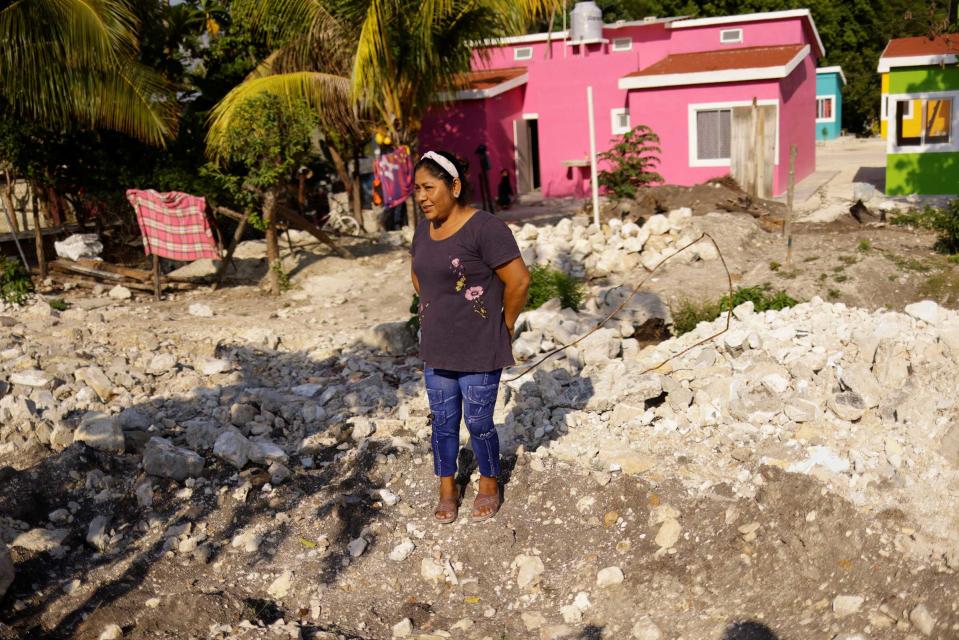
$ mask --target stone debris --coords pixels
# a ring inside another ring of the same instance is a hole
[[[75,261],[85,258],[96,259],[102,254],[104,248],[97,234],[72,234],[63,240],[54,242],[54,248],[58,257],[66,258],[70,260]]]
[[[389,559],[396,562],[401,562],[407,559],[412,554],[415,549],[415,545],[410,538],[404,538],[402,542],[401,542],[392,549],[389,555]]]
[[[292,571],[286,570],[272,582],[267,591],[270,596],[276,599],[281,600],[285,598],[291,591],[293,582],[294,575]]]
[[[538,556],[524,555],[519,555],[514,560],[512,565],[517,573],[517,583],[520,588],[526,588],[536,583],[545,569],[544,563]]]
[[[648,617],[644,617],[635,623],[631,630],[632,637],[636,640],[662,640],[663,635],[660,629],[653,620]]]
[[[392,626],[392,638],[406,638],[411,636],[413,631],[413,624],[411,619],[406,618]]]
[[[651,270],[660,262],[678,253],[680,249],[698,238],[701,233],[690,209],[683,208],[671,211],[666,215],[659,214],[651,216],[642,226],[632,222],[625,223],[615,218],[602,228],[592,225],[587,217],[580,216],[564,219],[555,225],[536,226],[529,224],[511,227],[527,264],[547,265],[579,277],[591,276],[596,277],[617,273],[629,272],[639,267]],[[711,243],[703,242],[692,246],[675,259],[689,263],[698,260],[714,260],[719,257]]]
[[[115,300],[130,300],[133,296],[131,290],[121,285],[115,285],[108,293],[109,297]]]
[[[201,303],[193,303],[188,308],[189,315],[201,318],[210,318],[214,316],[214,312],[208,305]]]
[[[1,601],[8,589],[13,582],[15,577],[15,569],[7,546],[0,540],[0,599]]]
[[[865,600],[864,596],[854,595],[839,595],[834,598],[832,604],[833,611],[837,617],[842,618],[855,614],[860,610]]]
[[[61,544],[71,532],[67,529],[49,529],[35,528],[17,535],[10,544],[11,547],[17,548],[21,548],[28,551],[39,552],[53,552],[59,548]]]
[[[197,477],[201,475],[205,463],[204,458],[195,452],[185,448],[177,447],[168,440],[154,436],[148,441],[144,451],[143,462],[144,471],[152,475],[170,478],[180,481],[190,477]]]
[[[926,636],[932,636],[936,626],[936,621],[924,604],[920,603],[909,612],[909,619],[914,627]]]
[[[602,588],[620,584],[624,581],[624,574],[620,568],[615,566],[605,568],[599,571],[597,575],[596,583],[598,587]]]
[[[123,629],[118,625],[114,623],[106,626],[98,637],[98,640],[121,640],[123,636]]]

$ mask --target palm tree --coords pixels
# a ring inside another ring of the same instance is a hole
[[[415,150],[421,118],[441,93],[457,87],[457,77],[470,69],[475,43],[521,32],[530,21],[562,9],[560,0],[239,0],[238,9],[249,12],[254,23],[269,31],[283,45],[213,109],[207,142],[209,155],[219,155],[231,117],[238,104],[262,91],[273,92],[288,99],[304,99],[320,111],[324,121],[356,133],[368,133],[359,123],[374,120],[385,126],[393,140]]]
[[[84,128],[116,130],[151,144],[161,145],[175,132],[178,107],[171,85],[158,74],[137,61],[137,19],[126,0],[14,0],[3,3],[0,11],[0,99],[11,111],[54,129]]]

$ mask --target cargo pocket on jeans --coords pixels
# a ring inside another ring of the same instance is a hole
[[[430,408],[430,415],[432,426],[441,425],[447,420],[447,412],[444,400],[444,393],[442,389],[431,389],[427,388],[428,401]]]
[[[466,400],[465,407],[466,419],[472,421],[485,419],[493,416],[496,396],[498,389],[498,383],[486,385],[468,385],[465,396]]]

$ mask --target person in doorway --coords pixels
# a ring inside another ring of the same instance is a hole
[[[471,516],[477,522],[494,516],[501,504],[498,478],[500,474],[499,441],[492,418],[502,369],[514,364],[511,347],[516,318],[525,306],[530,277],[510,228],[493,214],[470,207],[464,164],[448,152],[425,152],[415,167],[414,197],[425,218],[416,228],[411,246],[413,286],[420,297],[421,355],[425,363],[425,382],[432,420],[432,444],[435,474],[440,478],[439,501],[433,516],[438,523],[451,523],[457,518],[460,495],[455,481],[461,416],[465,419],[472,447],[481,474]]]
[[[511,208],[513,192],[509,177],[509,172],[504,168],[501,172],[501,177],[498,186],[497,204],[500,208],[505,210]]]

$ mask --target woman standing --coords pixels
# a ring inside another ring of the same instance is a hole
[[[435,474],[440,477],[440,498],[433,515],[438,523],[452,523],[457,517],[460,496],[455,483],[459,445],[460,419],[464,416],[481,476],[472,511],[473,521],[486,520],[498,511],[500,504],[498,478],[500,471],[499,442],[492,418],[502,368],[513,365],[511,346],[515,320],[525,305],[530,277],[515,240],[506,224],[489,213],[470,207],[465,168],[451,153],[426,152],[415,167],[414,197],[426,217],[416,228],[412,244],[412,283],[420,297],[421,355],[425,363],[425,380],[432,419],[432,444]]]

